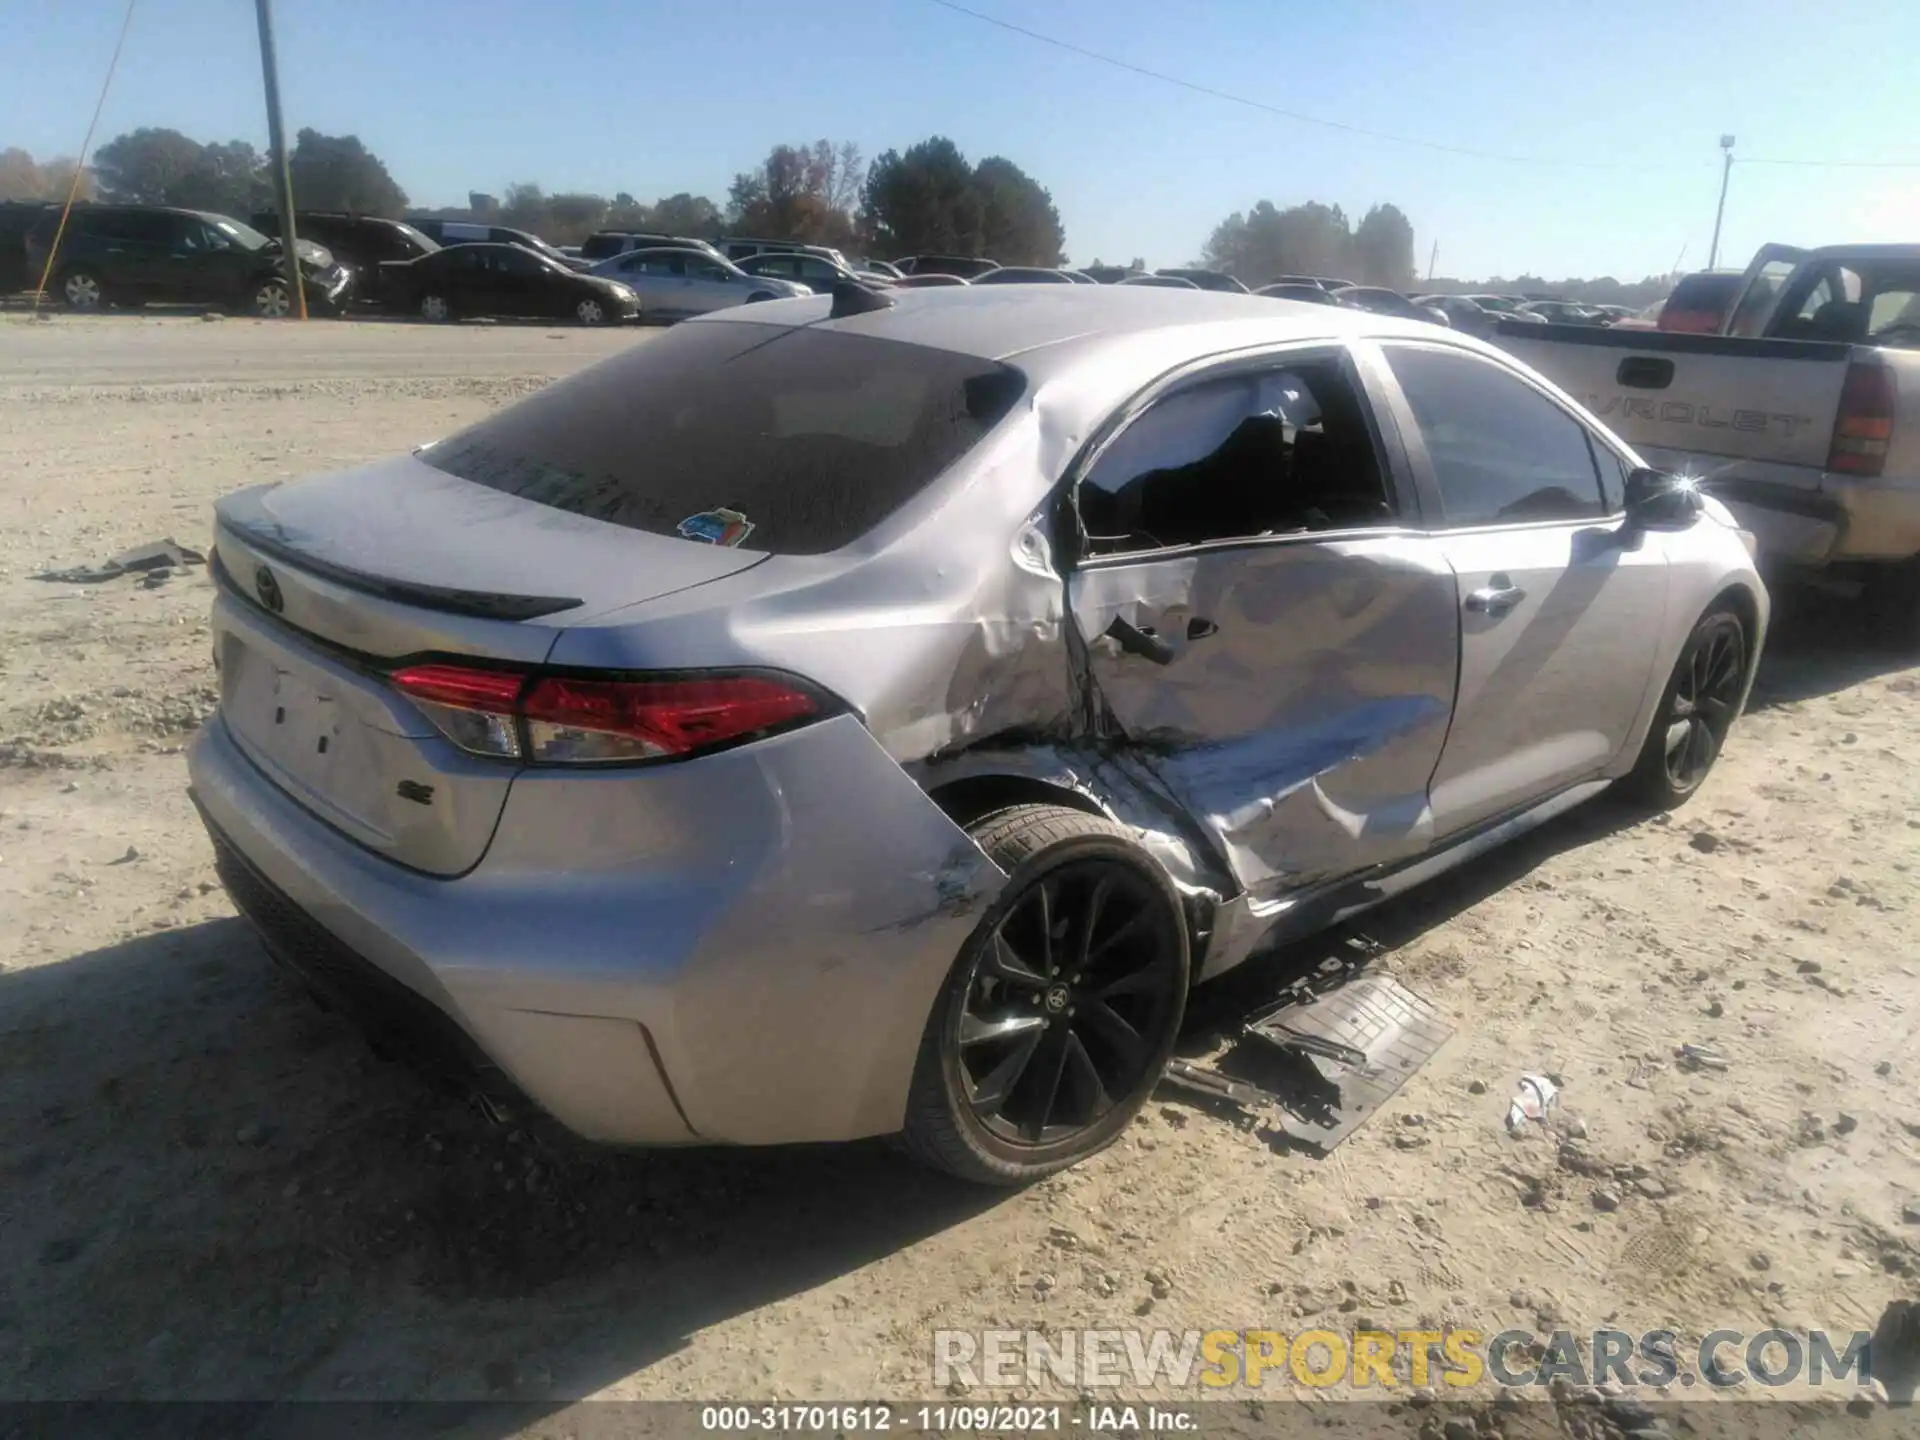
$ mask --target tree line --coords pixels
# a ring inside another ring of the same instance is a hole
[[[1057,265],[1065,260],[1065,234],[1050,193],[1013,161],[996,155],[972,163],[950,139],[936,136],[868,163],[857,145],[827,141],[775,145],[755,168],[736,174],[723,201],[683,192],[644,203],[631,193],[548,192],[534,182],[511,183],[500,193],[470,192],[467,206],[416,210],[384,164],[356,135],[334,136],[303,128],[288,157],[296,205],[398,218],[428,216],[482,220],[534,231],[555,244],[577,243],[598,229],[657,230],[701,239],[728,232],[890,254],[930,252],[993,256],[1006,264]],[[141,126],[99,146],[82,188],[87,198],[180,206],[243,217],[275,208],[269,159],[247,141],[200,142],[174,129]],[[36,164],[24,150],[0,151],[0,199],[63,199],[74,172],[72,160]]]
[[[1049,191],[1013,161],[998,155],[972,161],[947,137],[935,136],[868,161],[854,143],[776,144],[754,168],[735,175],[723,200],[683,192],[644,202],[629,193],[548,192],[535,182],[513,182],[498,194],[470,191],[467,206],[417,210],[379,157],[355,135],[326,135],[310,128],[298,131],[288,165],[299,206],[380,215],[482,220],[531,231],[557,244],[576,244],[598,229],[657,231],[707,240],[726,233],[831,246],[886,257],[923,253],[990,256],[1006,264],[1055,265],[1066,262],[1064,227]],[[1340,206],[1310,202],[1283,208],[1265,199],[1215,225],[1197,259],[1255,286],[1286,274],[1334,277],[1401,290],[1551,293],[1602,303],[1647,304],[1670,288],[1666,278],[1545,281],[1532,276],[1476,282],[1419,279],[1411,220],[1393,204],[1376,204],[1353,224]],[[202,143],[176,130],[142,126],[100,145],[82,178],[81,193],[90,198],[182,206],[245,217],[276,208],[268,158],[244,140]],[[0,151],[0,200],[63,200],[74,178],[71,157],[38,162],[18,148]]]
[[[1406,292],[1415,279],[1413,225],[1394,204],[1378,204],[1369,209],[1357,226],[1351,224],[1340,206],[1311,202],[1283,209],[1264,199],[1245,212],[1236,212],[1216,226],[1202,249],[1201,263],[1233,275],[1254,288],[1286,275],[1334,278]]]

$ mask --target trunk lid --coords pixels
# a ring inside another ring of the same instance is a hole
[[[284,486],[241,491],[217,506],[216,568],[222,591],[212,618],[224,725],[265,776],[303,808],[367,848],[429,875],[458,875],[483,857],[516,770],[513,763],[470,756],[445,739],[415,706],[385,683],[384,672],[404,657],[471,656],[531,667],[543,662],[568,624],[739,573],[766,557],[632,530],[573,515],[457,479],[408,456]]]
[[[764,560],[761,554],[647,533],[568,512],[467,481],[406,455],[293,483],[242,491],[221,501],[216,510],[220,529],[260,557],[336,583],[342,588],[446,616],[525,622],[552,619],[563,624],[723,578]],[[362,619],[344,639],[319,628],[321,636],[376,655],[404,655],[413,640],[400,633],[385,641]],[[314,629],[288,611],[288,618],[305,629]],[[245,588],[250,571],[235,576]],[[515,641],[515,656],[527,647]]]

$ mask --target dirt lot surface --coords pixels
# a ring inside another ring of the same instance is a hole
[[[163,537],[203,546],[212,499],[243,484],[351,463],[421,442],[644,335],[525,328],[0,318],[0,1277],[0,1398],[931,1397],[931,1331],[1036,1326],[1507,1328],[1871,1329],[1886,1302],[1920,1286],[1920,1225],[1902,1219],[1920,1192],[1915,883],[1920,854],[1919,670],[1847,641],[1845,613],[1790,619],[1773,646],[1754,707],[1705,793],[1667,822],[1644,822],[1602,802],[1364,922],[1394,972],[1441,1007],[1458,1031],[1384,1113],[1327,1161],[1276,1148],[1260,1130],[1162,1095],[1114,1150],[1016,1196],[958,1190],[869,1146],[773,1153],[603,1154],[494,1129],[379,1061],[273,971],[213,881],[209,850],[185,795],[180,745],[212,705],[205,570],[86,586],[32,578]],[[1506,1133],[1508,1098],[1527,1071],[1561,1082],[1557,1128]],[[1319,954],[1310,946],[1240,977],[1199,1009],[1221,1015]],[[1713,1046],[1725,1069],[1677,1064],[1682,1043]]]

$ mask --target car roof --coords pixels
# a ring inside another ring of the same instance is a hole
[[[677,256],[697,259],[711,263],[715,263],[716,257],[707,251],[687,246],[678,245],[674,246],[652,246],[638,247],[623,253],[606,257],[601,263],[630,260],[636,257],[657,256]],[[723,261],[721,263],[734,264],[736,263]]]
[[[1142,286],[1055,286],[1000,289],[990,286],[889,289],[890,306],[834,319],[829,297],[817,296],[772,307],[734,307],[687,323],[757,323],[783,327],[802,325],[950,351],[996,362],[1019,356],[1031,372],[1051,368],[1043,352],[1058,349],[1060,363],[1102,346],[1129,347],[1145,336],[1185,337],[1188,343],[1164,348],[1204,355],[1243,346],[1371,335],[1432,336],[1432,326],[1358,310],[1234,293]]]
[[[1880,260],[1911,261],[1920,260],[1920,245],[1888,243],[1884,244],[1843,244],[1820,247],[1807,252],[1808,259],[1841,261],[1852,259],[1867,261]]]

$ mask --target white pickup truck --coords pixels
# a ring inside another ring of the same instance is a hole
[[[1770,244],[1758,251],[1719,335],[1566,326],[1500,326],[1494,341],[1572,393],[1655,468],[1691,476],[1733,510],[1774,568],[1798,567],[1861,583],[1874,610],[1900,640],[1920,645],[1920,245],[1834,246],[1811,251]]]

